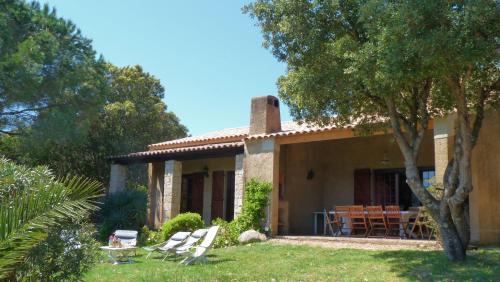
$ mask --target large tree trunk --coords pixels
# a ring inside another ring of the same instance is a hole
[[[406,163],[406,170],[407,182],[413,192],[421,201],[428,211],[431,216],[438,224],[443,246],[445,253],[449,260],[454,261],[461,261],[465,260],[467,243],[464,243],[460,235],[459,226],[465,226],[454,221],[450,207],[447,201],[443,200],[439,201],[433,198],[430,198],[427,191],[422,187],[418,169],[416,165],[416,161],[412,160]],[[464,208],[457,207],[457,214],[461,212],[464,217]],[[467,227],[463,227],[463,228],[468,230]]]
[[[453,150],[453,158],[449,163],[442,182],[444,190],[443,195],[432,195],[422,184],[417,165],[417,157],[420,150],[420,145],[425,133],[429,116],[428,106],[431,81],[426,81],[420,93],[417,86],[409,92],[411,99],[406,100],[405,104],[396,105],[394,98],[388,97],[385,101],[394,135],[404,157],[405,163],[407,182],[413,192],[427,209],[432,217],[438,223],[444,249],[448,258],[453,261],[465,261],[466,252],[470,239],[469,194],[473,191],[471,161],[472,151],[478,138],[484,113],[484,104],[491,90],[490,88],[481,89],[475,104],[475,120],[471,123],[470,104],[465,94],[465,83],[470,77],[470,70],[466,75],[446,78],[456,102],[455,140]]]
[[[440,207],[439,213],[437,217],[433,216],[433,217],[437,222],[440,230],[440,234],[442,241],[444,251],[449,260],[454,261],[461,261],[465,260],[466,256],[466,244],[465,247],[460,237],[456,227],[456,224],[453,220],[449,206],[445,201],[442,201]]]

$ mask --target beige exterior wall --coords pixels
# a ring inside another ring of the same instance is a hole
[[[183,174],[187,174],[203,172],[205,167],[208,168],[208,177],[204,178],[203,205],[203,212],[202,217],[204,221],[207,225],[211,223],[211,215],[212,193],[212,173],[215,171],[235,171],[235,157],[225,157],[223,158],[215,158],[195,160],[183,161]],[[224,209],[225,209],[227,200],[228,199],[224,198]],[[225,184],[224,188],[225,190],[227,186]],[[224,197],[226,197],[226,193],[224,193]],[[227,176],[225,179],[227,180]]]
[[[500,110],[488,112],[485,117],[477,144],[473,151],[472,160],[473,190],[470,196],[470,211],[471,233],[471,241],[482,244],[500,243]]]
[[[313,212],[321,211],[325,208],[331,209],[334,205],[343,204],[352,204],[354,200],[354,170],[367,168],[374,169],[383,169],[404,168],[404,162],[398,146],[391,135],[382,135],[367,137],[359,137],[327,141],[313,142],[286,145],[282,149],[282,153],[286,155],[285,160],[285,198],[288,202],[289,208],[290,233],[301,234],[310,234],[313,230]],[[418,165],[422,167],[434,167],[433,135],[430,130],[422,144],[421,153],[418,160]],[[305,179],[309,170],[314,171],[314,178],[310,180]],[[389,161],[386,165],[380,161],[384,158],[384,153]]]

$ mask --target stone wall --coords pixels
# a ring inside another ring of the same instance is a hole
[[[171,219],[180,213],[181,190],[182,178],[182,162],[177,161],[173,160],[165,161],[165,178],[164,182],[163,205],[163,210],[164,208],[162,219],[163,223]]]
[[[244,192],[245,185],[244,174],[244,154],[240,154],[235,156],[235,188],[234,211],[234,218],[242,212]]]
[[[270,203],[267,214],[268,217],[266,227],[271,229],[273,235],[277,234],[278,228],[279,191],[279,160],[280,148],[272,137],[267,139],[261,139],[252,141],[248,140],[245,143],[245,157],[244,161],[245,175],[245,182],[247,182],[251,179],[254,178],[260,181],[264,181],[272,183],[273,189],[270,196]]]
[[[110,170],[110,180],[109,189],[108,193],[111,194],[117,193],[121,191],[125,188],[127,176],[127,166],[118,164],[112,164]]]

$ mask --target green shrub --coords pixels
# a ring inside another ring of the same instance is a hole
[[[181,231],[191,231],[191,232],[204,227],[204,223],[202,220],[200,215],[196,213],[192,213],[188,212],[189,213],[183,213],[178,215],[172,219],[168,221],[163,225],[162,230],[163,240],[167,240],[169,238],[175,233]]]
[[[238,228],[235,220],[228,222],[222,219],[218,218],[213,220],[212,224],[220,227],[218,235],[215,240],[214,244],[214,248],[219,248],[231,246],[238,244],[238,237],[241,232]]]
[[[428,220],[427,224],[434,229],[434,235],[438,243],[442,245],[443,243],[440,233],[439,225],[425,208],[424,208],[423,212]],[[430,180],[431,184],[427,189],[435,198],[439,199],[443,197],[444,189],[443,185],[440,183],[436,183],[436,182],[434,178]]]
[[[219,233],[214,244],[214,248],[226,247],[238,244],[238,236],[243,232],[252,229],[259,231],[262,231],[262,227],[266,217],[265,210],[269,198],[269,194],[272,190],[272,184],[265,182],[261,182],[255,179],[251,179],[245,186],[245,194],[242,213],[231,222],[227,222],[221,219],[217,219],[212,222],[213,225],[219,225],[220,229]]]
[[[30,251],[26,260],[17,270],[17,278],[24,281],[80,281],[83,274],[90,269],[92,265],[98,261],[101,253],[99,248],[99,244],[94,238],[95,228],[92,224],[85,222],[66,222],[60,226],[54,227],[49,229],[48,236],[45,240]]]
[[[241,215],[237,219],[238,224],[240,230],[245,231],[249,229],[254,229],[258,231],[262,231],[262,227],[266,217],[265,209],[268,203],[269,198],[269,194],[272,190],[272,184],[267,182],[261,182],[255,179],[251,179],[245,186],[245,193],[243,205],[243,210]]]
[[[123,191],[106,197],[101,213],[102,223],[100,227],[99,236],[100,240],[107,241],[108,236],[116,230],[119,229],[124,229],[139,230],[144,226],[147,212],[147,193],[142,190],[134,189],[127,189]]]
[[[147,226],[143,226],[143,227],[140,231],[138,238],[138,244],[141,246],[145,246],[154,245],[160,243],[162,238],[162,234],[161,230],[156,231],[152,230],[150,230]]]

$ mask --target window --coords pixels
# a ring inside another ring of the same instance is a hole
[[[433,170],[425,170],[423,171],[422,172],[422,184],[426,189],[432,185],[434,181],[435,175],[435,171]]]

